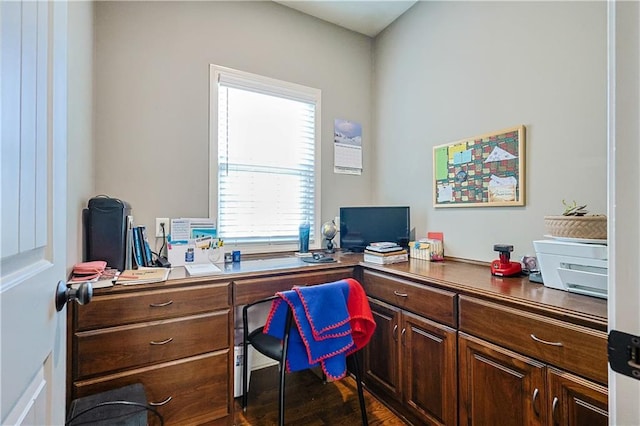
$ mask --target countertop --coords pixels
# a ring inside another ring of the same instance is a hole
[[[96,294],[134,291],[139,290],[141,286],[160,288],[188,283],[225,282],[248,278],[257,278],[344,268],[354,268],[359,266],[366,270],[389,274],[399,278],[454,291],[459,294],[477,297],[487,300],[494,300],[537,313],[606,331],[607,327],[607,301],[603,299],[571,293],[546,287],[541,284],[530,282],[527,276],[509,277],[500,277],[492,276],[488,264],[447,259],[441,262],[433,262],[415,259],[406,262],[389,265],[381,265],[364,262],[362,254],[344,253],[338,252],[332,255],[336,259],[336,263],[316,264],[307,263],[292,254],[286,254],[276,257],[244,257],[241,262],[218,265],[222,271],[214,275],[198,277],[189,277],[182,266],[173,268],[167,281],[162,283],[131,285],[127,286],[118,285],[108,288],[95,290]]]

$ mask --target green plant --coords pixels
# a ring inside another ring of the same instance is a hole
[[[574,200],[572,204],[567,204],[563,198],[562,202],[565,207],[565,211],[561,214],[564,216],[585,216],[588,212],[586,209],[586,205],[577,205],[576,201]]]

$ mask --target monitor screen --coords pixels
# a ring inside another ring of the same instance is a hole
[[[408,246],[410,231],[410,211],[408,206],[399,207],[393,206],[373,206],[369,207],[340,207],[340,246],[343,251],[349,251],[362,252],[372,242],[394,242],[404,247]]]

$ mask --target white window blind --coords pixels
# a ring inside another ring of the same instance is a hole
[[[301,90],[296,86],[243,73],[226,73],[222,71],[217,76],[217,165],[217,202],[218,234],[223,240],[237,244],[270,245],[279,244],[295,250],[298,239],[298,226],[306,219],[314,230],[318,208],[317,173],[319,169],[317,115],[319,100],[319,90]],[[316,237],[312,231],[310,245],[316,241]]]

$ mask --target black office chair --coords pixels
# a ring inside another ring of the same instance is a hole
[[[289,332],[291,328],[296,326],[293,317],[291,309],[287,306],[287,313],[285,325],[285,331],[283,341],[277,338],[263,332],[265,326],[261,326],[253,330],[249,330],[248,312],[253,306],[271,302],[280,296],[272,296],[267,298],[245,305],[243,309],[243,352],[245,358],[243,364],[243,383],[242,406],[245,412],[247,409],[248,393],[247,389],[248,377],[248,346],[251,345],[259,352],[266,356],[279,362],[279,371],[280,375],[279,384],[279,425],[284,426],[285,388],[285,378],[287,357],[289,346]],[[347,361],[351,361],[357,384],[357,390],[361,412],[362,422],[364,426],[368,424],[359,365],[357,358],[356,353],[347,356]]]
[[[164,425],[163,417],[156,408],[148,404],[144,387],[140,382],[130,385],[73,400],[70,406],[65,426],[115,426],[146,426],[148,418],[147,412],[153,413],[160,425]]]

